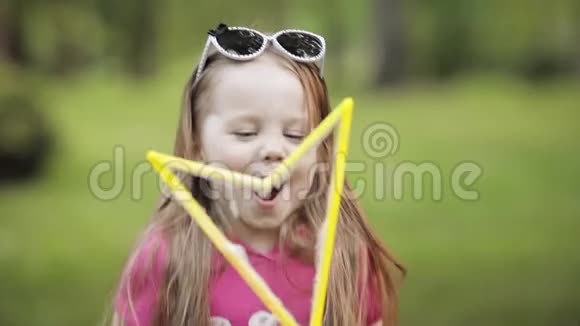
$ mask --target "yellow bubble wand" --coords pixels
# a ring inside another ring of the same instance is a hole
[[[340,121],[337,140],[333,170],[328,200],[326,221],[328,232],[323,245],[323,253],[320,267],[317,271],[310,325],[317,326],[322,325],[328,282],[340,205],[340,201],[344,182],[345,166],[352,120],[353,98],[346,98],[309,134],[293,153],[288,156],[269,176],[263,179],[229,170],[151,151],[146,154],[148,160],[168,186],[174,198],[178,201],[226,259],[236,270],[255,293],[284,326],[293,326],[298,325],[294,318],[283,305],[281,301],[272,291],[250,264],[238,254],[235,247],[212,221],[204,209],[195,199],[171,169],[179,170],[205,178],[224,181],[234,184],[248,186],[257,191],[268,192],[274,187],[282,183],[290,176],[292,169],[303,155],[321,143]]]

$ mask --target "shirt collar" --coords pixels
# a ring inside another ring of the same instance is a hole
[[[278,259],[280,254],[280,250],[278,242],[275,243],[273,248],[269,251],[266,253],[259,252],[252,248],[247,243],[237,238],[233,237],[229,239],[232,243],[242,246],[248,255],[257,256],[266,258],[270,260],[274,260]]]

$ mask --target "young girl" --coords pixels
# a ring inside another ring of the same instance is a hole
[[[244,28],[234,28],[222,24],[211,31],[202,58],[185,89],[184,103],[175,143],[174,156],[225,166],[231,170],[264,177],[296,148],[304,137],[329,114],[330,106],[322,70],[324,39],[307,31],[288,30],[269,36]],[[210,241],[174,198],[164,194],[149,226],[127,264],[116,296],[114,325],[154,325],[187,326],[229,325],[238,326],[279,325],[273,316],[236,272],[212,245]],[[193,176],[180,175],[184,183],[230,240],[242,248],[251,264],[302,326],[309,322],[315,272],[317,240],[325,218],[333,151],[333,137],[327,137],[319,146],[300,159],[287,182],[267,195],[233,189],[229,197],[225,195],[226,185]],[[369,225],[349,186],[345,184],[341,205],[324,318],[325,325],[395,325],[397,297],[394,272],[403,268],[389,253]]]

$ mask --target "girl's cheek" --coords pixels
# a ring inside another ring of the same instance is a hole
[[[227,165],[229,169],[244,173],[248,173],[250,171],[247,171],[253,161],[253,157],[255,150],[252,144],[238,142],[233,144],[229,145],[225,154],[223,163]],[[216,144],[217,147],[221,147],[221,145]]]
[[[245,171],[248,164],[247,160],[241,155],[235,155],[235,153],[228,153],[228,156],[224,158],[224,162],[221,163],[225,164],[228,169],[244,173],[248,171]]]
[[[315,173],[315,171],[322,165],[316,162],[316,157],[315,153],[309,152],[308,152],[298,161],[296,169],[298,173],[307,177],[308,178]]]
[[[301,200],[305,198],[309,192],[312,185],[318,169],[318,164],[315,160],[315,156],[305,156],[302,161],[298,164],[291,177],[293,181],[294,192]]]
[[[208,148],[204,148],[204,152],[208,154],[206,158],[209,164],[220,167],[240,172],[244,172],[245,167],[249,164],[250,159],[249,158],[251,149],[245,144],[233,141],[226,137],[216,138],[215,141],[205,146]]]

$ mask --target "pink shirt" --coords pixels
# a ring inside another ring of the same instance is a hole
[[[124,275],[117,296],[115,306],[118,315],[128,325],[151,326],[167,260],[167,243],[160,238],[153,237],[141,249],[131,270]],[[282,262],[279,250],[275,248],[268,254],[258,253],[242,243],[238,243],[244,248],[251,264],[298,322],[302,325],[307,325],[309,321],[315,271],[314,267],[299,260],[286,256]],[[210,286],[210,313],[212,317],[212,325],[221,326],[273,326],[278,325],[275,318],[234,269],[220,254],[216,254],[216,262],[224,267],[223,272],[212,278]],[[371,324],[381,319],[380,301],[369,298],[367,323]],[[131,310],[127,296],[128,277],[132,278],[129,291],[132,295],[134,314]]]

